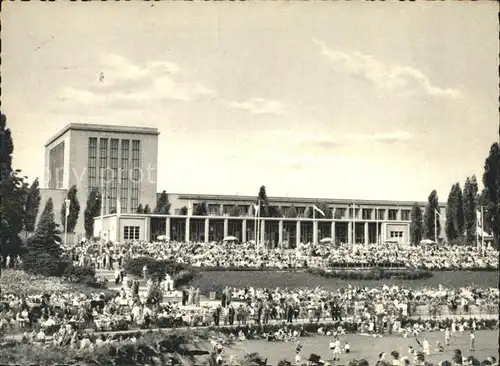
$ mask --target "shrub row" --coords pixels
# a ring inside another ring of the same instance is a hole
[[[393,279],[414,280],[426,279],[433,276],[432,272],[427,270],[404,269],[400,270],[385,270],[380,268],[376,268],[368,270],[337,270],[327,271],[323,269],[318,269],[308,268],[307,273],[327,278],[337,278],[345,280],[378,280],[395,278]]]
[[[26,255],[23,261],[22,269],[28,273],[36,275],[41,275],[47,277],[60,277],[72,283],[86,285],[95,288],[105,288],[107,280],[97,279],[96,276],[95,269],[89,266],[75,266],[72,261],[65,259],[59,259],[59,260],[48,254],[42,253],[35,255]]]
[[[189,268],[187,265],[167,260],[159,260],[149,257],[138,257],[127,260],[124,265],[124,271],[128,274],[140,277],[144,276],[143,275],[143,270],[144,266],[147,266],[147,271],[149,275],[156,279],[160,279],[164,278],[167,273],[172,276],[173,275]]]

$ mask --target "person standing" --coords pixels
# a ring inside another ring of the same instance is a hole
[[[471,351],[475,351],[475,335],[474,330],[471,330],[470,333],[469,337],[470,339],[470,345],[469,350]]]
[[[423,351],[428,357],[430,354],[430,346],[428,341],[426,337],[423,342]]]
[[[445,330],[445,342],[446,346],[449,346],[450,344],[451,336],[449,328],[447,327]]]

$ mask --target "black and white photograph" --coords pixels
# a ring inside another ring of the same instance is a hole
[[[187,366],[499,366],[500,137],[499,100],[499,3],[495,1],[141,1],[3,1],[1,14],[0,213],[0,365]]]

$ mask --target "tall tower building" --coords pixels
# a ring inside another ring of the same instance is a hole
[[[42,193],[42,206],[45,199],[51,196],[54,201],[54,206],[57,210],[62,204],[64,196],[60,191],[66,191],[73,185],[77,186],[81,209],[76,232],[83,232],[83,215],[88,195],[92,187],[98,187],[103,196],[102,214],[121,213],[134,213],[140,204],[144,205],[148,204],[152,209],[156,203],[157,181],[158,132],[157,128],[99,125],[75,123],[71,123],[50,138],[45,145],[45,185],[46,189]]]

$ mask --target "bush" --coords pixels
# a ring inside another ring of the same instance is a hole
[[[183,270],[178,273],[174,275],[173,279],[174,283],[174,287],[177,288],[181,286],[187,286],[195,277],[198,273],[192,269],[187,269],[189,270]]]
[[[310,268],[306,270],[310,274],[328,278],[337,278],[345,280],[372,280],[391,279],[391,278],[407,280],[412,280],[427,279],[433,276],[432,271],[424,270],[407,269],[401,270],[386,270],[378,268],[367,270],[340,270],[326,271],[322,269],[314,268]]]
[[[172,276],[188,268],[186,265],[179,263],[171,261],[165,260],[157,260],[153,258],[149,257],[139,257],[137,258],[133,258],[129,260],[125,263],[124,268],[125,273],[133,275],[139,277],[143,277],[143,268],[146,264],[148,269],[148,274],[155,279],[163,279],[167,273]]]
[[[58,259],[51,255],[46,253],[37,253],[35,254],[27,254],[23,259],[22,268],[27,272],[34,274],[38,274],[44,276],[52,276],[61,277],[65,271],[66,271],[70,264],[69,262]]]

